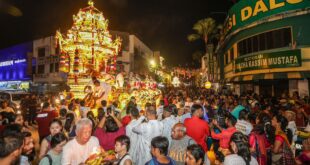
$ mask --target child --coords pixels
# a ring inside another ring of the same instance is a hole
[[[130,146],[130,141],[129,137],[125,135],[120,135],[122,136],[117,137],[115,141],[115,152],[117,153],[116,158],[117,156],[118,161],[117,165],[131,165],[133,164],[130,156],[128,153]]]

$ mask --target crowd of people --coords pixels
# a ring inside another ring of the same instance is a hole
[[[19,164],[23,165],[34,164],[46,165],[50,164],[75,165],[84,164],[91,154],[99,150],[109,151],[114,150],[116,157],[112,164],[125,165],[135,164],[140,165],[180,165],[184,164],[191,165],[217,164],[232,165],[259,165],[279,164],[283,165],[304,164],[310,164],[310,128],[309,121],[310,107],[308,103],[308,98],[300,98],[296,92],[291,97],[284,94],[280,97],[265,97],[250,93],[244,93],[239,96],[232,93],[223,93],[195,87],[191,88],[164,88],[158,105],[155,100],[151,103],[146,103],[144,107],[138,106],[134,97],[132,97],[124,110],[119,110],[116,103],[110,105],[103,99],[95,117],[93,110],[86,105],[84,100],[77,99],[63,100],[56,106],[51,99],[45,99],[39,111],[36,110],[34,101],[22,104],[28,113],[32,109],[31,113],[19,114],[7,108],[8,104],[4,102],[0,109],[0,165]],[[35,140],[32,128],[37,128],[39,136],[39,142]],[[39,149],[35,149],[35,143],[39,143]],[[26,100],[30,101],[32,97],[27,96]],[[27,123],[23,119],[27,117]]]

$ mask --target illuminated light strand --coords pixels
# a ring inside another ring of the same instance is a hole
[[[63,53],[61,53],[60,58],[60,70],[68,73],[72,75],[78,73],[86,72],[88,70],[83,66],[92,66],[96,68],[91,68],[98,71],[100,63],[105,63],[109,59],[111,59],[112,64],[116,64],[116,56],[120,49],[121,41],[119,37],[113,41],[111,36],[108,30],[108,20],[104,18],[103,14],[98,9],[94,7],[93,1],[89,1],[88,6],[82,9],[75,15],[73,15],[73,24],[71,28],[67,32],[64,36],[58,30],[56,33],[56,37],[58,45]]]

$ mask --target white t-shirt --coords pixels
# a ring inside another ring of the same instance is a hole
[[[172,141],[171,134],[172,131],[171,131],[173,127],[177,122],[174,116],[172,114],[171,116],[166,118],[161,121],[161,123],[162,123],[164,127],[163,126],[163,131],[162,135],[166,137],[167,139],[168,137],[169,143],[170,145],[171,143],[171,139]]]
[[[63,156],[61,162],[62,165],[79,165],[80,163],[84,163],[87,159],[92,153],[95,150],[100,146],[99,143],[98,139],[96,137],[92,136],[88,142],[84,145],[80,145],[76,140],[75,138],[71,140],[64,146],[63,151]]]
[[[246,165],[246,163],[242,157],[236,154],[233,154],[226,156],[224,161],[224,165]],[[251,155],[251,158],[250,165],[258,165],[258,164],[257,160],[253,157]]]
[[[252,124],[244,120],[238,120],[235,126],[237,130],[244,134],[244,135],[248,136],[251,132],[253,128]]]
[[[158,107],[157,112],[157,118],[159,121],[162,120],[163,108],[165,107],[161,105],[161,106]]]
[[[297,127],[295,121],[289,121],[287,128],[291,130],[293,134],[293,141],[296,141],[297,139],[297,135],[295,135],[296,130],[297,132]]]
[[[131,160],[132,162],[132,160],[130,155],[125,155],[124,159],[123,157],[122,159],[119,163],[119,165],[124,165],[126,160]]]

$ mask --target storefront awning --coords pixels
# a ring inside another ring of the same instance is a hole
[[[282,79],[305,79],[310,78],[310,72],[290,72],[286,73],[267,73],[251,75],[247,75],[231,77],[224,80],[228,83],[229,82],[236,82],[261,80],[265,80]]]
[[[255,74],[257,75],[253,75],[253,80],[259,80],[264,79],[265,75],[266,74]]]
[[[274,75],[274,79],[288,79],[287,73],[273,73]]]
[[[307,79],[305,78],[310,78],[310,72],[300,72],[301,77]]]

